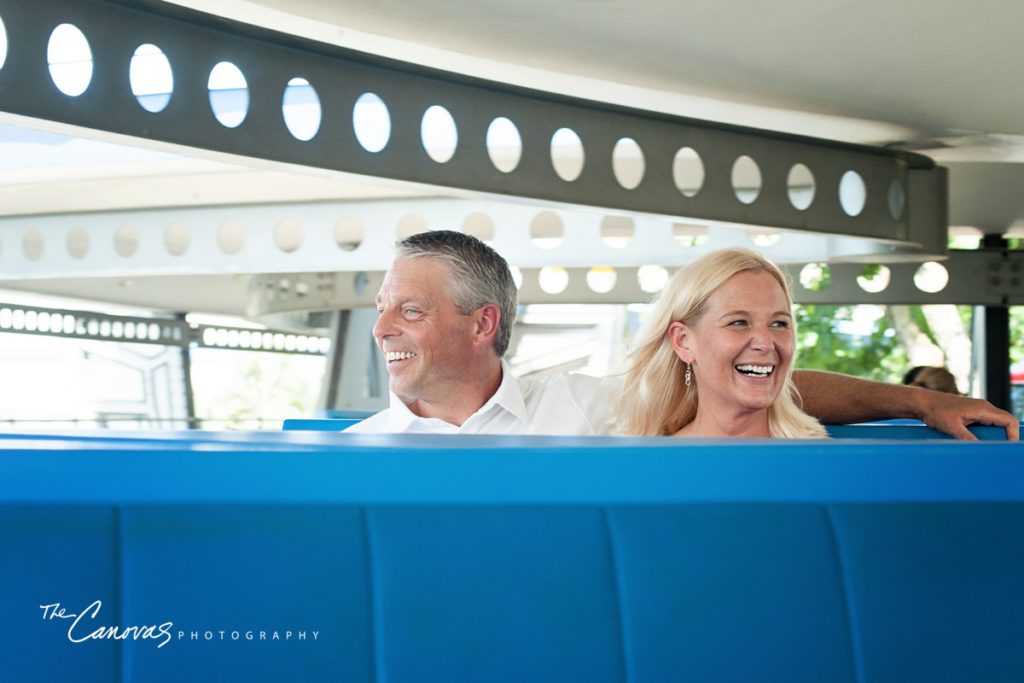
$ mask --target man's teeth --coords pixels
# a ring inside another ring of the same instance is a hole
[[[387,352],[386,357],[386,362],[391,362],[399,360],[403,360],[412,358],[416,356],[416,354],[408,352]]]
[[[740,373],[761,377],[767,377],[773,372],[774,367],[770,365],[739,365],[735,367]]]

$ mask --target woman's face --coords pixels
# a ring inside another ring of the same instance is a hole
[[[691,365],[699,393],[700,411],[706,409],[751,412],[767,409],[776,399],[784,386],[794,354],[795,338],[790,308],[782,288],[773,276],[766,272],[745,271],[733,276],[710,296],[704,315],[690,325],[679,322],[670,325],[669,335],[678,356]]]

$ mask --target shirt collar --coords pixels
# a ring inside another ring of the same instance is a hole
[[[519,382],[514,378],[506,361],[501,359],[502,379],[497,391],[486,401],[484,405],[468,418],[465,424],[497,406],[511,413],[520,420],[528,420],[528,415]],[[392,432],[399,433],[405,430],[416,421],[431,421],[444,422],[435,418],[424,418],[416,415],[408,407],[396,394],[390,392],[389,428]]]
[[[509,366],[503,358],[501,362],[502,380],[497,391],[474,415],[482,414],[493,405],[497,405],[511,413],[521,420],[528,420],[528,415],[521,388],[517,379],[513,377]]]
[[[392,433],[401,433],[407,430],[416,421],[426,419],[420,417],[413,413],[403,401],[395,394],[389,391],[390,401],[388,415],[389,428]]]

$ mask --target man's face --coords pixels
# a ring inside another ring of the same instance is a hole
[[[473,341],[474,316],[460,314],[446,287],[450,275],[448,265],[436,259],[421,257],[409,259],[397,259],[387,273],[377,297],[378,318],[372,333],[384,353],[390,377],[389,388],[416,412],[420,413],[412,403],[418,401],[433,405],[442,405],[455,399],[476,381],[467,362]]]

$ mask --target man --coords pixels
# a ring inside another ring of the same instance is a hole
[[[475,238],[454,231],[433,231],[412,236],[398,244],[396,257],[377,296],[378,320],[372,332],[388,363],[390,407],[348,429],[357,433],[462,433],[584,435],[609,433],[614,386],[610,382],[579,375],[559,375],[539,380],[514,379],[503,357],[509,344],[516,307],[516,289],[508,265],[498,253]],[[943,394],[918,388],[867,381],[832,373],[799,370],[793,377],[804,400],[804,410],[825,423],[845,423],[897,417],[916,418],[959,439],[974,439],[964,425],[977,423],[1004,426],[1010,439],[1019,439],[1016,417],[982,400]]]

